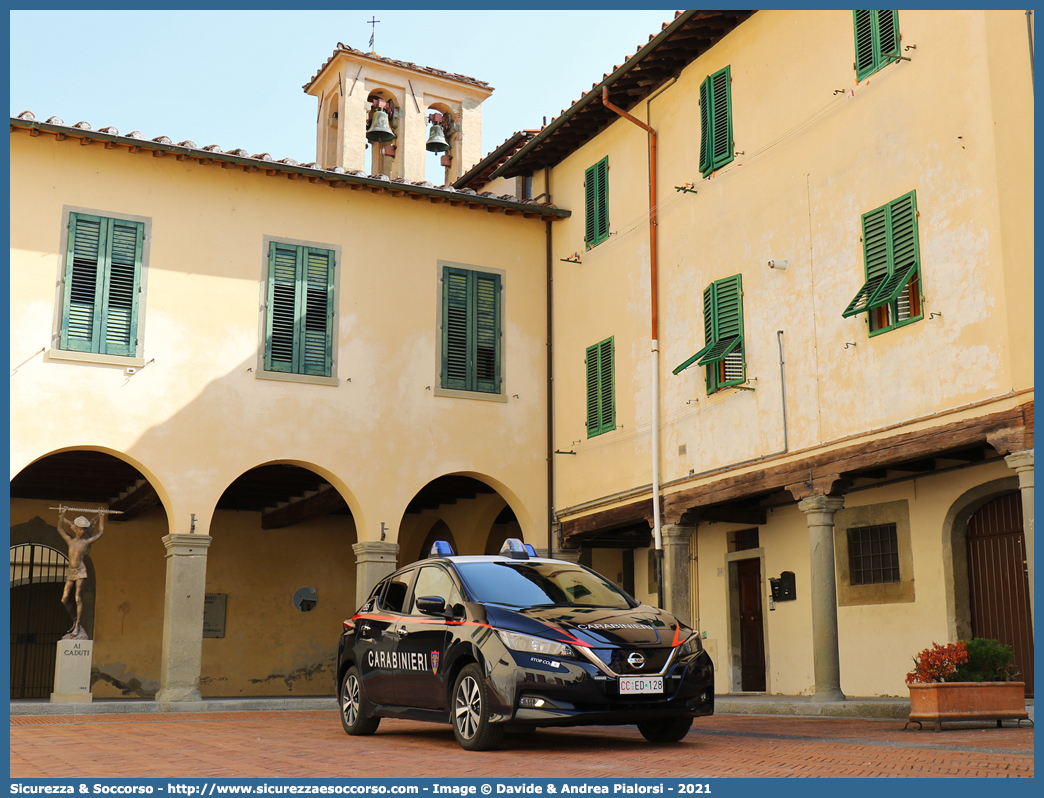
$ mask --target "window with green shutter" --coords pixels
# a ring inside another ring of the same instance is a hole
[[[706,78],[700,87],[700,112],[701,130],[700,161],[699,168],[705,178],[734,159],[733,130],[732,122],[730,66],[723,69]]]
[[[585,171],[585,242],[588,249],[592,248],[609,237],[608,206],[608,155],[600,161]]]
[[[264,366],[265,371],[328,377],[332,375],[335,308],[334,299],[335,253],[331,250],[276,241],[269,241]]]
[[[586,423],[588,438],[616,429],[614,381],[614,338],[610,337],[586,349],[586,404],[587,408]]]
[[[879,70],[888,64],[897,61],[900,55],[900,40],[898,10],[855,10],[854,15],[855,49],[855,68],[858,81]]]
[[[137,355],[144,240],[144,222],[69,212],[66,258],[61,295],[62,309],[58,349],[97,354],[133,357]]]
[[[705,346],[672,371],[676,375],[694,363],[706,367],[707,394],[742,383],[746,380],[745,369],[741,275],[734,275],[709,284],[704,293]]]
[[[923,318],[919,285],[920,266],[917,218],[916,191],[911,192],[862,215],[862,238],[865,273],[865,281],[841,315],[846,318],[866,312],[872,336]]]
[[[447,265],[442,268],[442,316],[441,387],[445,389],[497,394],[501,393],[502,322],[501,275],[497,273],[472,270]]]

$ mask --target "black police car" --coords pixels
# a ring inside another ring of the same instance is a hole
[[[589,568],[564,561],[534,557],[532,548],[509,538],[499,556],[454,556],[446,542],[436,542],[431,557],[403,568],[381,581],[352,619],[346,621],[338,644],[337,679],[343,728],[350,735],[372,735],[384,716],[451,723],[458,742],[466,750],[490,750],[499,746],[506,731],[548,726],[636,724],[647,740],[659,743],[676,742],[686,735],[695,717],[713,714],[713,667],[697,633],[663,610],[641,604]]]

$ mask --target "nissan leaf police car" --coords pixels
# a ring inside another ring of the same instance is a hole
[[[646,739],[658,743],[677,742],[686,735],[695,717],[713,714],[713,667],[697,633],[668,613],[639,602],[590,569],[566,561],[536,558],[532,547],[510,538],[498,556],[455,556],[446,541],[436,542],[429,558],[400,569],[378,583],[363,606],[345,623],[338,647],[336,678],[344,730],[351,735],[370,735],[385,717],[450,723],[460,745],[466,750],[490,750],[499,746],[505,732],[550,726],[635,724]]]

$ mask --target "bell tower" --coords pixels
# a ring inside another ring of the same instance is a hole
[[[416,182],[424,182],[427,160],[436,157],[445,173],[444,184],[450,184],[481,159],[481,104],[494,90],[481,80],[362,52],[338,43],[337,48],[303,90],[318,99],[316,161],[326,169],[336,168]]]

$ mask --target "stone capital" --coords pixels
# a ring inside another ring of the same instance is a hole
[[[675,545],[688,544],[696,530],[696,526],[668,524],[661,526],[661,535],[664,545]]]
[[[818,495],[814,495],[803,499],[797,503],[799,508],[806,515],[819,512],[833,514],[844,507],[844,496]]]
[[[365,541],[357,543],[352,546],[357,558],[357,563],[396,563],[399,550],[399,545],[395,543],[379,541]]]
[[[195,534],[183,534],[175,533],[163,536],[162,541],[166,549],[166,556],[205,556],[213,538],[209,535]]]
[[[1008,455],[1004,458],[1008,466],[1019,474],[1020,478],[1021,483],[1024,476],[1028,471],[1029,481],[1029,485],[1033,485],[1033,480],[1032,476],[1034,465],[1034,450],[1031,449],[1012,453]]]

